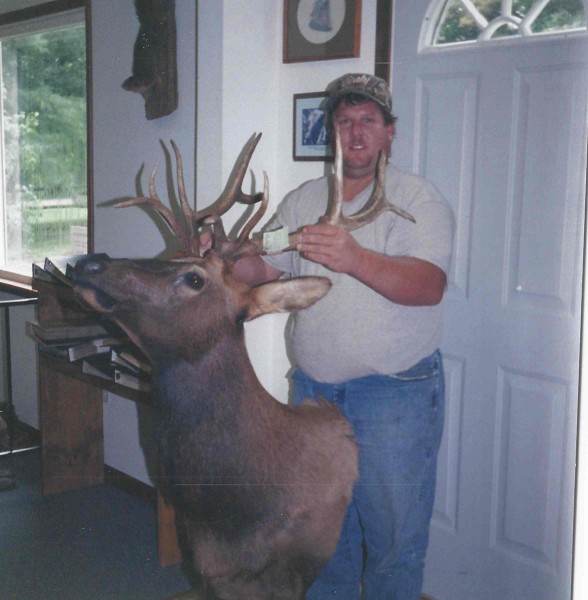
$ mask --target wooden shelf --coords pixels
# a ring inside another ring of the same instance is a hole
[[[43,363],[47,368],[85,383],[102,389],[133,401],[149,405],[152,404],[150,393],[136,390],[132,388],[118,384],[116,382],[82,372],[81,367],[79,363],[71,363],[65,360],[45,354],[39,352],[39,361]]]
[[[30,284],[17,281],[1,277],[0,278],[0,291],[2,291],[16,294],[22,297],[33,298],[37,296],[38,294],[37,290]]]

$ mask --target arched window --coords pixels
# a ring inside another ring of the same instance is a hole
[[[445,0],[431,3],[427,17],[427,23],[421,38],[421,47],[443,46],[455,44],[541,35],[586,30],[586,18],[583,0]]]

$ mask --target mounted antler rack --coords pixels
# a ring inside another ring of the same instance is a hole
[[[195,210],[190,207],[185,188],[181,155],[174,141],[170,141],[176,157],[178,195],[182,212],[180,219],[159,199],[155,186],[156,168],[151,174],[149,182],[149,197],[138,197],[115,204],[116,208],[135,206],[148,206],[154,209],[168,225],[180,243],[180,251],[172,258],[177,259],[200,255],[200,229],[207,225],[212,226],[212,248],[217,255],[233,262],[246,255],[274,254],[296,249],[298,232],[290,233],[278,249],[267,242],[267,238],[250,239],[251,233],[266,212],[269,196],[268,176],[264,171],[264,189],[262,193],[246,194],[242,191],[242,184],[254,151],[261,137],[261,133],[252,136],[245,145],[224,190],[217,200],[205,209]],[[348,231],[355,230],[374,220],[384,212],[390,211],[415,223],[414,217],[402,209],[386,201],[384,184],[386,157],[382,151],[379,156],[374,187],[370,196],[363,208],[353,215],[347,216],[342,215],[343,199],[343,165],[340,136],[336,130],[335,175],[334,194],[327,213],[318,222],[341,226]],[[260,203],[257,210],[234,240],[227,237],[221,218],[235,203],[250,205]]]

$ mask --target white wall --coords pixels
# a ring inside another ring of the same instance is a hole
[[[16,306],[9,307],[12,386],[12,398],[16,414],[19,419],[35,428],[39,426],[36,371],[37,367],[35,345],[29,338],[24,335],[26,321],[35,319],[35,305]],[[0,379],[2,386],[0,396],[2,400],[7,399],[8,385],[5,373],[6,350],[5,325],[5,307],[0,311],[2,344],[0,355],[1,366],[0,371]],[[18,299],[16,295],[4,292],[0,292],[0,300],[9,300]]]
[[[142,185],[145,190],[150,171],[158,165],[157,187],[163,200],[167,199],[166,158],[160,139],[169,152],[169,139],[173,137],[182,152],[187,190],[191,196],[195,180],[199,206],[205,206],[217,198],[245,141],[256,131],[264,134],[250,165],[254,178],[245,185],[260,188],[264,169],[270,178],[270,214],[286,193],[306,180],[323,175],[325,164],[291,161],[293,94],[323,90],[331,79],[349,71],[373,71],[376,0],[363,0],[360,58],[289,64],[282,64],[282,35],[283,3],[272,0],[206,0],[176,0],[179,107],[172,115],[151,121],[145,120],[142,96],[122,90],[121,84],[131,73],[133,43],[139,27],[132,0],[91,0],[92,24],[93,145],[95,250],[114,256],[150,257],[161,253],[165,247],[161,232],[149,215],[140,209],[115,210],[106,205],[116,199],[137,194],[137,180],[143,164]],[[150,456],[149,435],[150,412],[114,395],[108,395],[104,408],[105,459],[108,464],[143,481],[150,481],[144,451]],[[247,328],[248,347],[256,370],[264,386],[281,401],[288,400],[287,373],[290,367],[285,351],[284,336],[285,316],[270,316],[251,323]],[[196,12],[199,20],[198,49],[198,78],[196,82]],[[229,225],[241,215],[238,209],[229,214]],[[198,116],[197,137],[195,141],[196,103]]]
[[[212,24],[204,20],[209,11],[219,12],[222,4],[222,31],[215,22],[214,31],[221,43],[222,52],[211,51],[204,43],[199,45],[199,64],[201,69],[199,89],[212,83],[204,81],[203,65],[214,65],[214,70],[222,69],[222,117],[221,132],[223,181],[230,171],[234,160],[243,144],[254,131],[264,133],[251,164],[258,184],[265,169],[270,179],[270,206],[267,217],[286,194],[306,180],[322,176],[326,166],[321,162],[296,162],[292,160],[292,126],[293,94],[322,91],[331,80],[347,72],[356,71],[373,72],[376,22],[376,0],[363,0],[362,5],[361,51],[360,58],[288,64],[282,62],[283,3],[272,0],[258,0],[253,4],[245,0],[199,0],[200,31],[207,31]],[[285,377],[290,366],[286,357],[283,332],[287,317],[271,316],[250,324],[248,328],[249,350],[260,379],[270,392],[281,400],[287,400],[288,383]],[[206,119],[215,112],[215,105],[205,103],[199,92],[198,119]],[[214,142],[205,138],[201,127],[198,134],[198,155]],[[198,166],[198,179],[205,178]]]
[[[270,180],[270,214],[287,192],[308,179],[322,176],[325,166],[321,163],[292,162],[291,155],[293,94],[323,90],[330,80],[348,71],[373,71],[376,0],[364,0],[362,14],[362,49],[360,58],[292,64],[282,64],[282,35],[283,3],[272,0],[199,0],[198,5],[199,31],[197,97],[195,91],[194,3],[183,0],[176,2],[178,37],[179,108],[173,115],[150,122],[143,119],[142,98],[122,90],[119,85],[130,73],[130,58],[137,25],[131,0],[92,0],[93,40],[94,129],[95,217],[96,251],[107,251],[112,256],[152,256],[164,249],[160,233],[148,216],[138,209],[122,211],[100,207],[103,202],[135,193],[135,178],[141,165],[145,163],[144,183],[152,166],[160,165],[158,180],[163,198],[165,165],[159,139],[175,138],[183,153],[187,190],[194,190],[194,144],[195,102],[198,106],[197,153],[196,179],[198,206],[206,206],[218,196],[245,141],[256,131],[264,134],[250,165],[258,190],[264,169]],[[105,455],[107,463],[144,481],[148,480],[148,470],[141,452],[147,443],[149,418],[126,400],[111,396],[105,407]],[[290,367],[285,351],[284,332],[286,317],[264,317],[247,326],[247,339],[251,357],[261,381],[270,392],[284,402],[288,396],[287,373]],[[229,225],[241,215],[237,209],[229,215]]]
[[[166,152],[170,152],[169,140],[173,138],[182,153],[187,190],[193,190],[194,159],[196,20],[194,2],[183,0],[176,1],[178,91],[179,101],[177,110],[169,116],[149,121],[145,118],[143,98],[138,94],[124,91],[120,85],[131,74],[133,46],[139,25],[132,0],[92,0],[92,63],[94,155],[93,160],[95,210],[94,215],[95,251],[106,252],[113,257],[152,257],[166,249],[161,232],[147,213],[139,208],[116,210],[107,204],[118,198],[137,195],[138,177],[144,164],[140,186],[146,191],[149,175],[154,167],[158,167],[157,188],[161,198],[166,201],[168,193]],[[152,450],[149,442],[150,410],[108,393],[104,409],[105,463],[146,482],[150,481],[148,471],[153,472]]]
[[[151,257],[165,249],[162,236],[151,217],[141,209],[116,210],[104,205],[118,198],[137,195],[137,178],[143,165],[142,188],[146,193],[149,175],[154,167],[158,167],[157,184],[158,191],[164,200],[167,195],[166,172],[166,156],[161,144],[170,152],[169,140],[174,139],[182,153],[187,189],[193,189],[195,101],[195,8],[193,2],[176,1],[178,90],[179,102],[177,110],[168,116],[149,121],[144,117],[144,100],[140,95],[122,89],[121,83],[131,75],[133,46],[139,26],[132,0],[92,0],[92,62],[94,154],[93,161],[95,210],[94,214],[95,250],[107,252],[112,256]]]

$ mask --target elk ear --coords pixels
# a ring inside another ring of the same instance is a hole
[[[248,321],[263,315],[278,312],[292,312],[309,307],[325,295],[331,287],[331,281],[323,277],[302,277],[271,282],[252,288],[249,295],[248,312],[246,319]]]

